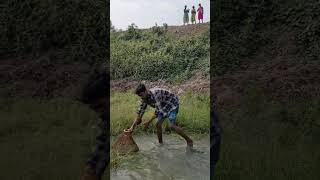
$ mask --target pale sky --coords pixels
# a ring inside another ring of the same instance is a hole
[[[165,22],[169,25],[183,25],[183,11],[185,4],[191,10],[193,5],[195,7],[196,11],[200,2],[204,9],[204,22],[210,22],[210,0],[110,0],[110,16],[112,23],[116,29],[121,29],[125,30],[131,23],[135,23],[139,28],[149,28],[155,25],[156,22],[161,27]],[[191,14],[189,13],[189,19]]]

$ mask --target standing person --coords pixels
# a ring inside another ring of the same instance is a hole
[[[187,9],[187,5],[185,5],[184,12],[183,20],[184,24],[184,25],[189,23],[189,11],[191,10]]]
[[[202,8],[201,4],[199,4],[199,8],[197,9],[198,15],[199,24],[201,19],[202,23],[203,23],[203,6]]]
[[[137,116],[131,127],[125,131],[129,132],[133,132],[134,128],[142,122],[142,117],[148,105],[155,108],[155,112],[152,118],[148,121],[144,123],[146,129],[152,121],[153,119],[157,118],[156,126],[157,130],[158,142],[163,145],[162,134],[162,124],[165,118],[169,118],[169,127],[186,140],[187,146],[192,147],[193,145],[193,140],[185,134],[181,127],[176,126],[176,120],[179,109],[179,101],[177,96],[171,92],[165,89],[159,88],[155,88],[147,89],[144,84],[139,84],[136,89],[135,94],[141,98],[141,103],[138,113],[137,111]]]
[[[195,15],[196,17],[196,11],[194,6],[192,6],[191,15],[191,20],[192,24],[195,23],[196,25],[196,20]]]

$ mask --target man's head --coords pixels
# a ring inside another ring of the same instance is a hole
[[[137,87],[135,91],[135,94],[142,98],[142,99],[146,99],[148,97],[148,93],[147,89],[143,83],[140,83]]]

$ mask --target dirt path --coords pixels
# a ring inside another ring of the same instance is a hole
[[[195,24],[193,25],[191,24],[183,26],[169,26],[168,29],[168,33],[170,37],[179,38],[183,37],[188,36],[196,37],[200,35],[206,31],[209,30],[209,23],[202,23],[200,24]]]
[[[186,82],[179,85],[173,85],[165,81],[159,80],[160,81],[150,82],[146,82],[146,86],[149,88],[156,87],[166,88],[179,95],[189,92],[201,94],[209,94],[210,90],[210,80],[200,75],[196,75],[196,76],[187,81]],[[140,82],[136,81],[124,80],[112,80],[111,83],[111,91],[124,92],[129,92],[129,91],[133,92],[135,88],[138,84]]]

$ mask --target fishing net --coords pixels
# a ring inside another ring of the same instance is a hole
[[[135,142],[132,136],[132,133],[126,132],[122,132],[124,133],[120,134],[114,142],[112,146],[112,151],[118,154],[123,155],[128,154],[132,152],[136,152],[139,151],[139,148]]]

